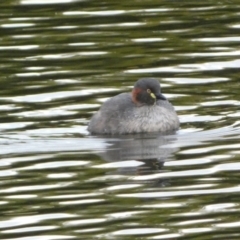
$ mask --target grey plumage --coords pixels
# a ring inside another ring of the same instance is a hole
[[[138,105],[133,101],[131,93],[123,93],[109,99],[102,105],[100,109],[91,119],[87,130],[93,134],[112,134],[110,135],[119,134],[139,133],[146,132],[157,132],[166,133],[176,131],[179,127],[179,120],[177,115],[171,103],[166,100],[157,100],[153,105],[149,105],[142,103]],[[150,79],[150,89],[151,85],[151,82],[153,79]],[[145,82],[149,83],[147,78]],[[156,84],[156,80],[154,79],[154,84]],[[159,93],[160,94],[160,86],[159,88]],[[145,87],[148,89],[148,86]]]

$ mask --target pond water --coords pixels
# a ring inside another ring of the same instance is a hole
[[[240,84],[239,80],[240,52],[240,4],[238,0],[206,1],[138,1],[27,0],[1,1],[0,42],[0,179],[0,239],[9,240],[110,239],[240,239],[239,226],[240,200],[240,134],[239,107]],[[155,77],[160,79],[162,91],[175,107],[181,122],[181,128],[175,135],[163,136],[156,134],[131,135],[119,137],[100,137],[88,135],[87,126],[90,118],[108,98],[122,92],[130,91],[136,80],[142,77]]]

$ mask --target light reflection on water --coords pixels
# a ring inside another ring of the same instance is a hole
[[[176,1],[157,3],[153,1],[143,2],[138,1],[115,3],[67,0],[45,1],[24,0],[0,3],[4,15],[0,23],[1,52],[0,105],[0,172],[1,184],[0,211],[0,239],[29,240],[76,239],[216,239],[239,239],[239,221],[235,219],[239,212],[239,135],[239,85],[238,81],[239,53],[239,37],[236,31],[239,27],[239,5],[237,1],[216,3],[212,1],[191,3],[184,1],[180,3]],[[119,137],[90,136],[86,129],[90,117],[106,99],[121,92],[130,91],[135,80],[145,76],[160,78],[163,92],[176,108],[181,122],[181,129],[174,136],[160,136],[156,134],[131,135]]]
[[[221,70],[227,68],[238,68],[239,64],[240,64],[240,60],[229,60],[231,61],[221,62],[206,62],[199,64],[181,64],[177,66],[167,67],[148,68],[144,69],[134,69],[128,70],[125,72],[130,73],[145,73],[164,72],[172,72],[181,73],[186,72],[184,73],[199,71],[208,71]],[[240,55],[235,53],[234,55]]]

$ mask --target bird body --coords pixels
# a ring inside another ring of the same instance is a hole
[[[142,133],[157,132],[166,133],[176,131],[179,127],[179,119],[172,105],[160,92],[160,84],[156,79],[150,78],[145,78],[137,81],[132,92],[133,93],[123,93],[109,99],[103,104],[98,112],[91,118],[88,129],[92,134],[102,134],[117,135],[137,133]]]

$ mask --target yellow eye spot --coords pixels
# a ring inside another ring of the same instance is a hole
[[[150,93],[150,96],[154,99],[156,99],[156,97],[154,93]]]
[[[150,95],[152,98],[156,100],[156,97],[154,93],[152,93],[150,89],[147,89],[147,91]]]

